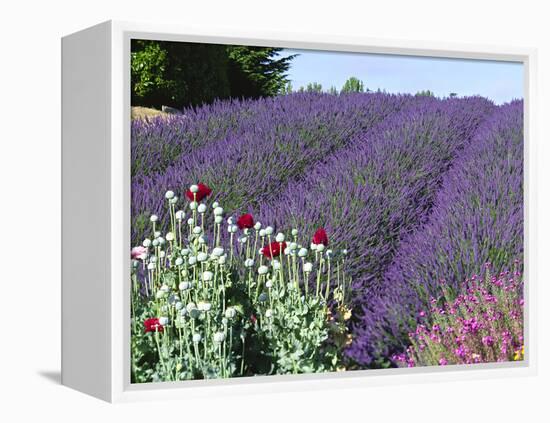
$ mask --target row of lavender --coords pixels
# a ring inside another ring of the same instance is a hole
[[[374,295],[367,292],[361,297],[362,317],[353,328],[356,338],[348,354],[357,362],[366,364],[377,358],[390,356],[393,352],[403,350],[409,341],[408,334],[424,316],[422,310],[429,308],[429,300],[442,296],[442,286],[458,295],[463,289],[462,282],[473,276],[483,274],[483,263],[490,263],[495,274],[512,271],[514,266],[521,268],[523,243],[523,101],[516,101],[497,109],[478,131],[470,144],[453,163],[453,168],[444,176],[442,186],[437,194],[428,220],[403,240],[395,257],[382,278],[382,290]]]
[[[189,117],[168,120],[156,119],[149,123],[135,123],[133,130],[133,161],[139,160],[132,177],[132,238],[136,243],[141,239],[149,214],[154,213],[163,219],[163,194],[166,190],[188,185],[190,181],[200,181],[215,188],[215,200],[221,201],[230,210],[253,208],[278,196],[283,189],[304,175],[327,155],[346,146],[353,137],[369,129],[414,99],[409,96],[396,96],[380,94],[336,96],[317,94],[296,94],[296,95],[257,100],[254,104],[234,102],[225,107],[212,108],[212,115],[200,113],[198,122],[186,124]],[[216,129],[216,121],[235,120],[234,124],[225,124]],[[185,136],[181,135],[182,127],[189,131]],[[172,134],[165,142],[164,133]],[[208,133],[203,132],[205,127],[210,128]],[[153,146],[167,144],[166,148]]]
[[[240,100],[236,99],[221,101],[195,108],[184,109],[182,115],[173,115],[168,120],[164,118],[145,120],[138,119],[133,121],[131,130],[132,136],[131,156],[132,160],[132,175],[138,178],[164,171],[180,159],[213,142],[217,142],[228,137],[237,138],[252,134],[263,135],[266,131],[281,134],[292,133],[296,136],[314,138],[326,131],[335,131],[339,129],[350,134],[368,127],[392,110],[390,106],[397,107],[407,98],[402,96],[391,96],[380,94],[331,96],[314,93],[296,93],[290,96],[271,97],[254,100]]]

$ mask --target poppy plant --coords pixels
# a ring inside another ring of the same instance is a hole
[[[131,251],[131,258],[135,260],[142,260],[147,257],[147,250],[148,249],[143,246],[136,246],[138,247],[133,247]]]
[[[237,225],[241,230],[246,228],[249,229],[253,227],[254,225],[254,220],[252,215],[250,214],[242,214],[237,221]]]
[[[324,228],[319,228],[315,233],[312,240],[312,243],[317,245],[322,244],[327,247],[329,242],[327,234]]]
[[[201,201],[212,193],[212,191],[207,185],[202,183],[198,183],[197,186],[198,190],[194,193],[189,189],[186,193],[187,198],[191,201]]]
[[[164,328],[163,327],[160,323],[158,318],[149,318],[144,321],[145,333],[159,331],[157,332],[162,332]]]
[[[263,246],[262,253],[266,258],[271,259],[275,257],[277,257],[283,252],[286,247],[286,242],[278,243],[280,242],[273,242],[268,245],[264,247]]]

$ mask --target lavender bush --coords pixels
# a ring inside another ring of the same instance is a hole
[[[392,350],[403,348],[408,332],[416,323],[416,315],[426,304],[428,296],[439,296],[439,281],[444,279],[451,290],[459,291],[461,282],[471,274],[479,273],[483,262],[491,262],[497,272],[509,266],[515,257],[521,257],[523,249],[523,132],[522,102],[518,101],[501,107],[483,124],[470,144],[453,163],[453,168],[444,176],[442,185],[435,198],[434,205],[426,221],[402,241],[398,252],[382,279],[381,290],[373,295],[362,295],[362,319],[354,326],[355,342],[348,354],[359,363],[370,362],[374,357],[389,356]]]
[[[480,99],[442,101],[423,96],[413,100],[403,108],[369,131],[352,140],[346,149],[337,151],[313,168],[299,181],[288,186],[276,203],[262,205],[259,219],[276,223],[277,228],[299,227],[312,229],[319,226],[325,226],[339,242],[335,247],[351,246],[349,261],[356,293],[379,290],[378,283],[399,246],[399,240],[427,218],[444,174],[456,156],[468,143],[482,120],[494,107],[490,102]]]

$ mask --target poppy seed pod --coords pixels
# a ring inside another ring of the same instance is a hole
[[[283,233],[282,233],[278,233],[276,236],[276,242],[282,243],[283,241],[284,243],[285,237]]]
[[[174,192],[169,190],[170,191],[166,191],[165,196],[165,198],[169,200],[170,199],[171,199],[175,196]]]
[[[202,275],[202,280],[205,281],[211,281],[213,278],[213,273],[209,271],[204,271]]]
[[[258,274],[262,275],[267,273],[268,271],[268,270],[267,266],[263,265],[258,268]]]
[[[207,208],[205,204],[202,203],[198,205],[197,210],[201,214],[206,212]]]
[[[200,310],[206,312],[210,311],[212,307],[212,304],[208,302],[199,302],[197,306],[198,310]]]
[[[195,201],[191,201],[193,202],[190,202],[189,206],[190,210],[196,210],[198,206],[198,203]]]
[[[212,252],[213,255],[219,257],[223,255],[224,251],[225,250],[221,247],[217,247],[213,249]]]
[[[304,272],[308,273],[312,271],[313,269],[313,264],[309,262],[306,262],[303,267],[304,271]]]
[[[218,332],[214,333],[213,339],[215,343],[222,343],[225,339],[225,334],[222,332]]]
[[[218,207],[219,207],[219,203],[216,201],[212,203],[212,208],[214,209]]]
[[[189,189],[191,192],[192,193],[197,193],[199,189],[198,185],[194,185],[196,184],[192,185],[191,185]]]
[[[157,222],[158,220],[158,216],[156,215],[151,215],[150,217],[150,221],[153,222]]]
[[[260,237],[264,237],[268,234],[266,234],[266,230],[264,229],[260,229],[259,233]]]
[[[199,254],[198,252],[196,259],[198,260],[196,261],[202,262],[206,261],[208,258],[208,257],[207,253],[201,252]]]
[[[144,247],[148,247],[151,246],[152,241],[150,239],[146,238],[142,243],[142,244]]]
[[[176,219],[179,221],[183,220],[185,216],[185,214],[182,210],[178,210],[175,214]]]
[[[224,209],[220,207],[216,207],[214,210],[214,215],[219,216],[223,215]]]
[[[197,333],[193,334],[193,335],[192,339],[194,343],[198,343],[200,342],[202,338],[200,334]]]
[[[268,235],[272,235],[274,231],[274,229],[270,226],[269,226],[265,228],[265,234]]]

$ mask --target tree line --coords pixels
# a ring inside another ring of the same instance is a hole
[[[178,108],[209,103],[218,98],[254,98],[276,95],[283,91],[288,82],[286,74],[295,55],[279,57],[280,48],[224,45],[144,40],[131,40],[131,81],[132,105],[159,108],[163,105]]]

